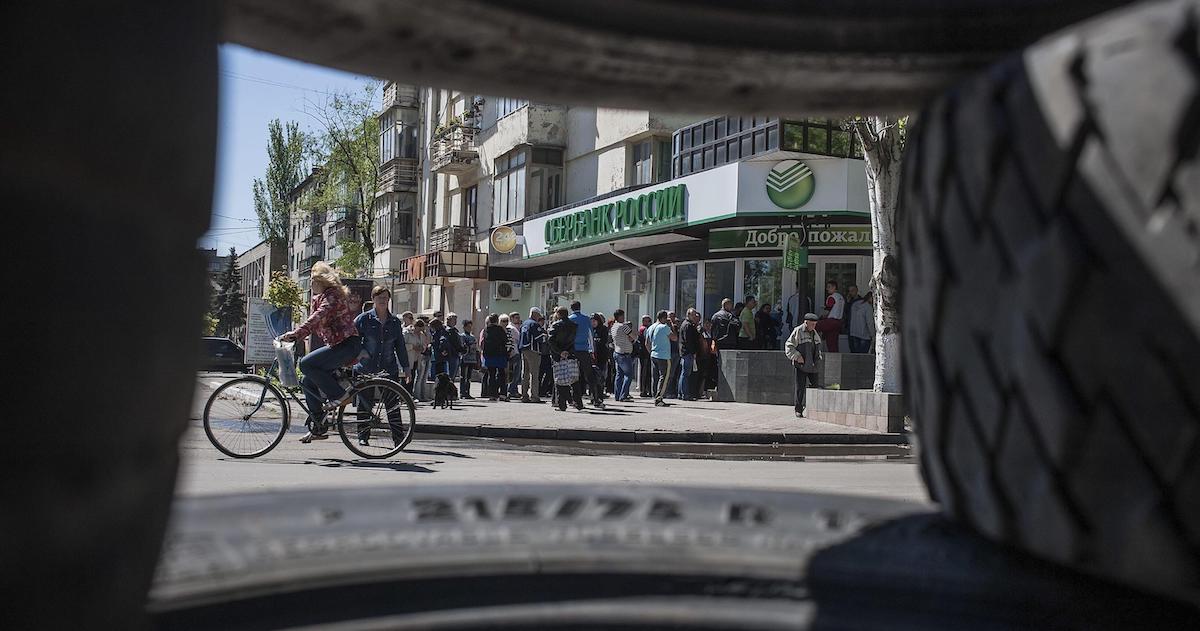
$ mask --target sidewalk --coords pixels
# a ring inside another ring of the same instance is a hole
[[[494,402],[478,399],[457,401],[454,409],[433,409],[427,404],[420,404],[417,411],[417,427],[419,433],[501,438],[521,438],[545,440],[584,440],[610,442],[678,442],[768,444],[907,444],[907,435],[889,434],[797,417],[790,406],[704,401],[670,401],[674,405],[664,408],[654,407],[652,399],[637,399],[630,403],[606,402],[606,410],[593,409],[558,411],[547,403],[533,404]]]

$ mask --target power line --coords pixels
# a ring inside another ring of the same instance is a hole
[[[336,98],[346,96],[343,94],[339,94],[269,79],[222,70],[220,74],[226,77],[259,84],[286,89],[291,89],[320,94]]]

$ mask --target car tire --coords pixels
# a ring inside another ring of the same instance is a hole
[[[156,628],[168,630],[313,627],[415,629],[536,628],[958,629],[1063,629],[1178,628],[1197,614],[1196,609],[1099,581],[999,548],[919,504],[819,494],[591,485],[470,485],[308,491],[190,498],[178,502],[149,605]]]
[[[1200,3],[1178,1],[1140,4],[1067,29],[955,88],[927,108],[909,135],[905,158],[901,219],[904,388],[916,426],[927,483],[947,513],[996,540],[1064,565],[1200,603],[1200,300]]]

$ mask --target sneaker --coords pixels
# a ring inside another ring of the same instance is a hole
[[[520,400],[521,403],[531,403],[532,401],[527,397],[521,397]]]
[[[468,394],[464,395],[462,395],[461,399],[462,398],[466,400],[470,400],[476,398]]]
[[[369,446],[369,442],[368,439],[364,438],[359,438],[358,443],[361,446]]]
[[[300,440],[300,442],[307,444],[315,440],[324,440],[328,438],[328,433],[315,433],[311,431],[304,436]]]
[[[602,402],[597,401],[593,403],[593,405],[596,409],[600,409],[601,410],[605,409],[605,404]]]
[[[531,399],[527,402],[537,404],[541,404],[546,402],[539,398],[533,398],[535,399]]]
[[[565,412],[567,408],[565,405],[560,405],[556,407],[559,409],[557,410]]]
[[[673,405],[662,400],[656,400],[654,404],[657,407],[668,407]]]

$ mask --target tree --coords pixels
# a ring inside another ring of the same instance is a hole
[[[268,123],[268,165],[263,179],[254,178],[252,189],[260,237],[274,247],[286,249],[290,224],[290,207],[286,196],[304,179],[307,136],[299,130],[297,123],[288,121],[285,128],[277,118]]]
[[[369,276],[373,258],[367,247],[362,243],[347,240],[340,243],[342,254],[331,263],[334,267],[352,276]]]
[[[271,279],[267,287],[265,298],[270,305],[279,308],[291,308],[294,313],[302,313],[306,308],[303,292],[298,284],[287,274],[281,271],[276,271],[271,273]]]
[[[875,391],[900,392],[898,280],[896,229],[896,214],[902,153],[908,117],[878,116],[865,116],[852,119],[850,124],[862,143],[873,232],[873,271],[871,288],[876,298]]]
[[[360,93],[338,93],[328,97],[322,105],[306,100],[304,110],[317,124],[318,130],[313,139],[311,152],[314,163],[323,166],[324,185],[319,187],[306,210],[330,211],[336,214],[343,208],[355,220],[356,242],[361,243],[368,264],[360,267],[368,267],[374,252],[374,230],[375,224],[374,201],[380,186],[378,121],[375,112],[379,83],[372,82],[365,85]]]
[[[245,324],[245,301],[241,289],[241,273],[237,266],[237,256],[234,248],[230,248],[229,257],[229,264],[218,280],[216,315],[218,322],[216,329],[217,334],[228,337],[237,329]]]

